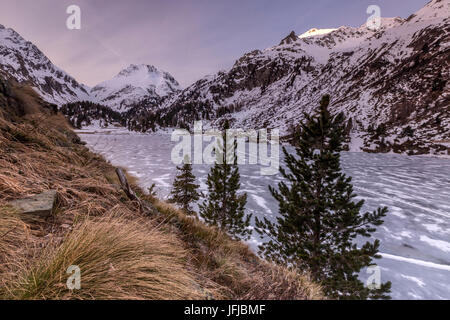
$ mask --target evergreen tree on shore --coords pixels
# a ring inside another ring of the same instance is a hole
[[[270,191],[279,204],[279,216],[276,222],[256,219],[256,231],[269,240],[260,247],[260,253],[270,260],[291,266],[300,270],[309,270],[314,280],[322,285],[326,295],[332,298],[347,299],[388,299],[391,285],[390,281],[381,285],[377,288],[367,288],[358,278],[358,274],[362,268],[373,265],[372,259],[381,258],[378,254],[379,241],[367,242],[358,248],[354,241],[356,237],[369,237],[382,222],[388,208],[379,208],[373,212],[359,213],[365,201],[353,202],[355,196],[350,178],[343,173],[340,164],[340,154],[345,136],[343,131],[345,127],[343,113],[332,118],[328,109],[330,97],[324,95],[317,114],[313,116],[305,115],[305,121],[300,128],[295,156],[283,149],[287,169],[280,169],[282,176],[288,181],[279,183],[277,191],[270,186]]]
[[[177,167],[178,174],[175,178],[171,192],[169,200],[171,202],[180,205],[183,210],[189,215],[195,214],[191,207],[192,202],[199,200],[200,196],[198,192],[199,185],[195,184],[195,177],[192,172],[192,166],[189,157],[186,157],[182,166]]]
[[[238,195],[237,193],[240,188],[240,176],[238,167],[236,163],[236,156],[234,153],[235,162],[233,165],[226,162],[228,148],[231,143],[226,143],[226,132],[229,128],[228,120],[224,125],[223,142],[222,163],[217,163],[212,167],[207,179],[208,193],[207,199],[200,205],[200,215],[207,223],[217,226],[221,229],[229,234],[236,239],[249,239],[252,230],[249,230],[251,215],[245,215],[245,207],[247,200],[247,194]],[[233,144],[233,153],[236,149],[236,141]]]

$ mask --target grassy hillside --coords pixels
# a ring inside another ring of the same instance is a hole
[[[137,203],[130,201],[121,189],[113,167],[101,157],[92,153],[82,145],[62,115],[55,113],[54,106],[47,105],[29,88],[0,80],[0,298],[5,299],[322,299],[320,287],[309,281],[307,274],[302,275],[263,261],[257,257],[242,243],[234,241],[221,232],[187,216],[172,206],[145,194],[134,185],[133,190],[144,200],[153,203],[160,214],[153,217],[143,215]],[[9,201],[40,193],[48,190],[58,190],[56,209],[50,218],[45,219],[18,214],[8,205]],[[67,268],[75,264],[81,268],[81,289],[72,291],[66,288]]]

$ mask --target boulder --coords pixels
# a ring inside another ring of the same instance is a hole
[[[42,217],[47,217],[51,215],[53,210],[56,199],[57,192],[54,190],[50,190],[34,196],[26,198],[13,201],[10,202],[9,205],[16,209],[19,212],[25,214],[31,214],[38,215]]]

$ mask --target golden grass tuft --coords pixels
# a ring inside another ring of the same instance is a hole
[[[95,220],[88,220],[76,227],[62,242],[59,246],[46,248],[45,253],[37,265],[21,274],[15,286],[8,288],[10,298],[17,299],[147,299],[155,300],[182,299],[202,299],[206,298],[208,291],[199,285],[193,273],[186,269],[187,252],[183,250],[178,241],[175,237],[161,231],[149,222],[141,220],[132,221],[122,218],[110,216]],[[81,272],[81,290],[70,290],[65,286],[67,277],[66,270],[72,265],[80,266]]]
[[[17,213],[12,207],[5,206],[0,208],[0,293],[0,297],[4,296],[4,291],[9,280],[14,278],[19,270],[25,266],[42,242],[42,234],[39,226],[43,221],[37,217],[28,217],[22,214]]]
[[[0,273],[5,273],[8,269],[8,262],[15,256],[20,248],[19,244],[25,242],[31,235],[31,230],[29,225],[23,221],[22,221],[13,208],[3,207],[0,210]]]

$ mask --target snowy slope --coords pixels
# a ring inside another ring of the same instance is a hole
[[[278,128],[286,134],[303,119],[303,112],[312,112],[323,94],[332,95],[331,109],[336,113],[341,111],[345,113],[353,137],[360,142],[360,149],[384,152],[447,153],[448,149],[440,142],[450,141],[450,16],[450,0],[433,0],[429,4],[407,19],[397,18],[383,18],[381,28],[375,32],[366,27],[341,27],[337,29],[312,30],[300,36],[292,33],[278,45],[261,51],[256,50],[245,55],[237,61],[230,70],[206,77],[169,99],[160,111],[164,123],[191,123],[197,118],[212,119],[214,125],[225,117],[231,119],[235,127],[248,128]]]
[[[319,29],[313,28],[303,34],[298,37],[301,38],[305,38],[313,36],[322,35],[324,35],[332,32],[338,29]]]
[[[148,97],[163,97],[175,93],[181,89],[178,83],[169,73],[159,70],[153,66],[149,65],[131,65],[123,70],[116,76],[112,79],[104,82],[91,89],[91,94],[95,100],[112,108],[117,111],[125,111],[129,107]]]
[[[131,65],[122,71],[115,77],[96,86],[92,89],[79,83],[72,77],[56,66],[33,44],[26,40],[13,30],[0,25],[0,73],[8,78],[12,78],[21,83],[29,83],[46,101],[60,105],[71,102],[85,100],[104,104],[117,111],[128,111],[128,107],[141,103],[147,104],[146,101],[152,101],[151,105],[158,103],[162,98],[179,91],[181,88],[178,82],[168,73],[149,65]]]
[[[46,101],[57,104],[61,104],[72,101],[85,100],[89,98],[88,87],[78,83],[75,79],[53,64],[36,46],[22,38],[18,33],[11,29],[0,25],[0,71],[10,77],[21,83],[27,83],[33,87]]]

